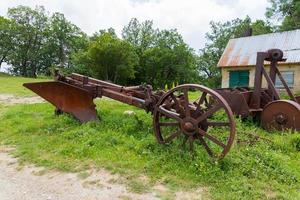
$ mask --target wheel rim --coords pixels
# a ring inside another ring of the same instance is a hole
[[[277,100],[279,101],[275,101],[271,102],[265,106],[261,116],[261,121],[263,128],[269,131],[276,130],[282,131],[290,129],[293,130],[300,131],[300,105],[297,103],[293,101],[289,100]]]
[[[204,86],[193,84],[187,84],[176,87],[164,94],[157,104],[154,111],[154,126],[156,138],[160,144],[168,144],[173,142],[177,139],[182,139],[184,146],[188,143],[190,150],[194,151],[199,149],[200,145],[211,157],[224,157],[229,151],[233,143],[235,135],[235,124],[233,114],[228,104],[223,97],[216,92]],[[196,146],[195,144],[201,144]]]

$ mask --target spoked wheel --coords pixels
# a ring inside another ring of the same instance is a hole
[[[205,150],[210,156],[222,158],[228,153],[233,143],[235,135],[235,123],[233,114],[228,104],[220,94],[204,86],[193,84],[186,84],[177,87],[169,91],[163,95],[157,104],[154,111],[154,126],[156,137],[159,143],[163,144],[176,143],[185,146],[188,144],[189,149],[196,152]]]

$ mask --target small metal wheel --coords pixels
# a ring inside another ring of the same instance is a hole
[[[236,131],[233,114],[228,104],[223,97],[213,90],[201,85],[191,84],[185,84],[174,88],[163,95],[157,104],[154,110],[154,119],[153,123],[156,137],[159,143],[163,144],[176,143],[185,146],[187,143],[192,152],[205,151],[211,156],[221,158],[225,156],[229,151],[233,143]]]
[[[274,130],[278,130],[282,131],[290,129],[293,130],[300,131],[300,105],[296,102],[289,100],[278,100],[268,103],[264,108],[261,115],[261,123],[264,129],[270,131]]]

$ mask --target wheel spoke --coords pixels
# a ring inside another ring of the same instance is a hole
[[[207,93],[205,92],[204,91],[199,99],[198,104],[197,102],[198,98],[194,103],[194,104],[196,107],[195,112],[199,112],[201,108],[202,103],[206,100],[206,97]]]
[[[230,123],[228,122],[220,122],[212,121],[208,121],[206,124],[209,126],[230,126]]]
[[[159,125],[162,126],[177,126],[180,124],[177,122],[160,122]]]
[[[205,101],[206,101],[206,97],[207,93],[205,92],[203,92],[199,100],[198,104],[199,108],[201,104]]]
[[[212,114],[219,110],[222,106],[220,103],[215,104],[212,108],[211,108],[196,119],[197,123],[199,123],[204,120],[211,116]]]
[[[160,113],[170,118],[177,120],[179,122],[183,121],[182,120],[179,116],[179,114],[171,111],[167,110],[161,106],[160,105],[158,109]]]
[[[183,93],[184,91],[184,103],[185,113],[186,117],[190,117],[190,112],[189,103],[188,92],[188,88],[184,88]]]
[[[198,138],[200,141],[200,142],[204,147],[206,151],[207,151],[210,156],[213,156],[213,152],[212,151],[202,136],[198,136]]]
[[[170,142],[174,139],[179,136],[181,132],[179,131],[173,133],[165,139],[165,143],[169,143]]]
[[[205,137],[216,144],[222,147],[223,148],[227,147],[226,146],[226,145],[213,136],[212,136],[208,134],[206,134],[208,133],[200,129],[199,132],[201,136]]]

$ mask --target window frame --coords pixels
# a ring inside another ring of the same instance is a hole
[[[295,80],[295,71],[293,70],[283,70],[285,71],[280,71],[281,74],[283,78],[286,82],[289,88],[294,88]],[[284,86],[278,76],[278,74],[276,74],[275,83],[275,85],[274,83],[276,89],[283,89],[284,87]],[[284,73],[292,73],[292,83],[289,83],[287,79],[284,77]]]

